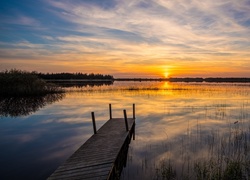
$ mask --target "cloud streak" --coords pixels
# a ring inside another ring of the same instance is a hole
[[[30,18],[19,16],[19,19],[22,24],[38,24],[49,30],[48,32],[40,30],[36,35],[37,39],[40,39],[39,43],[34,43],[34,40],[21,39],[27,43],[18,45],[29,46],[32,50],[36,49],[31,44],[38,46],[49,54],[48,58],[57,61],[55,57],[64,55],[69,62],[73,59],[80,59],[88,65],[96,67],[101,60],[104,67],[108,67],[114,71],[119,75],[119,68],[126,65],[131,69],[139,69],[136,67],[144,65],[149,69],[153,67],[158,70],[165,65],[173,66],[183,70],[182,75],[188,75],[186,72],[196,69],[195,71],[200,72],[199,68],[211,67],[217,64],[221,66],[226,66],[227,72],[238,72],[234,76],[250,76],[244,67],[250,68],[249,62],[250,52],[250,40],[249,36],[250,32],[250,4],[248,0],[235,1],[231,0],[223,1],[207,0],[203,1],[193,0],[178,0],[174,1],[156,0],[137,0],[123,1],[119,0],[98,2],[100,1],[90,1],[47,0],[44,5],[45,9],[50,15],[56,23],[62,22],[60,27],[51,25],[44,21],[38,23],[34,18]],[[233,68],[240,61],[238,71]],[[16,46],[3,50],[6,53]],[[116,65],[111,68],[109,67],[111,62]],[[187,69],[191,63],[194,68]],[[178,76],[181,72],[175,74]]]
[[[145,43],[152,44],[178,46],[184,49],[189,47],[195,50],[199,47],[198,49],[207,49],[217,52],[222,49],[217,49],[208,45],[212,44],[221,47],[224,43],[228,46],[233,45],[236,40],[240,42],[244,41],[249,44],[249,39],[245,39],[246,35],[249,34],[249,28],[241,25],[238,22],[228,15],[226,15],[224,8],[227,4],[212,4],[216,1],[208,1],[201,3],[198,1],[194,1],[189,4],[188,1],[173,1],[149,1],[147,4],[142,1],[130,1],[130,3],[119,2],[112,11],[96,6],[90,6],[86,4],[59,3],[54,1],[52,5],[65,11],[70,15],[66,16],[62,15],[60,17],[68,21],[73,22],[78,26],[80,32],[86,31],[89,32],[88,30],[93,33],[93,29],[96,36],[106,36],[106,30],[120,30],[124,32],[132,33]],[[233,5],[237,5],[239,10],[235,9],[235,14],[240,12],[249,14],[248,9],[244,8],[238,4],[232,1]],[[104,38],[114,39],[118,37],[115,32]],[[151,42],[151,39],[156,39],[156,41]]]

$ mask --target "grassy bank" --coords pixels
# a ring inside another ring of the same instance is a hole
[[[34,73],[30,72],[13,69],[11,70],[7,70],[3,72],[0,72],[0,95],[3,96],[27,96],[38,95],[42,95],[50,93],[62,93],[63,91],[62,89],[51,83],[47,83],[43,80],[37,77]]]

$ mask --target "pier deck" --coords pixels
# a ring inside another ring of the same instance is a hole
[[[135,118],[127,118],[128,126],[128,132],[126,129],[125,122],[125,118],[112,118],[105,123],[97,132],[97,133],[93,135],[62,165],[48,178],[49,180],[58,179],[90,179],[88,180],[97,179],[116,179],[117,175],[117,170],[121,164],[121,158],[124,158],[126,163],[126,155],[124,156],[124,152],[127,152],[131,137],[134,132],[135,124]]]

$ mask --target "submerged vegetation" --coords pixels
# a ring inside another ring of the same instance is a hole
[[[60,93],[64,91],[59,87],[51,83],[48,83],[38,77],[35,73],[13,69],[11,70],[7,70],[3,72],[0,72],[0,87],[1,85],[0,92],[0,96],[21,96],[38,95],[42,95],[52,93]]]

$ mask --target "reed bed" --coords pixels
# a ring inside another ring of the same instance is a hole
[[[170,157],[162,160],[160,162],[157,166],[155,172],[155,179],[168,180],[177,179],[214,180],[250,180],[250,127],[247,122],[245,123],[240,120],[232,123],[228,124],[227,131],[222,133],[218,129],[214,130],[207,134],[203,134],[201,130],[198,130],[198,133],[188,133],[187,137],[182,137],[179,154],[181,160],[179,161]],[[174,145],[176,142],[172,142]]]
[[[0,91],[0,95],[3,96],[25,96],[42,95],[50,93],[60,93],[64,92],[64,90],[56,85],[51,83],[47,83],[43,80],[38,78],[34,73],[30,72],[13,69],[12,70],[8,70],[1,72],[0,73],[0,84],[1,86]]]

